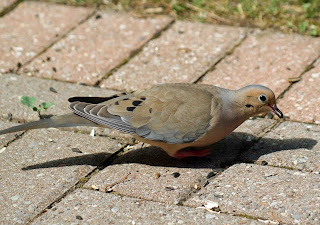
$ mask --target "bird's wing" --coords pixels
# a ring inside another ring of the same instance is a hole
[[[166,142],[167,143],[184,143],[193,142],[206,133],[210,126],[210,120],[212,119],[211,110],[212,101],[213,97],[211,93],[196,86],[185,84],[167,84],[163,85],[159,85],[143,91],[139,91],[131,93],[123,93],[122,95],[99,102],[95,101],[91,101],[87,98],[82,101],[81,97],[76,97],[71,100],[70,108],[74,113],[95,123],[116,129],[120,131],[140,136],[146,139]]]

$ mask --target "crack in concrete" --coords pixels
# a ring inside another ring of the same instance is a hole
[[[320,54],[318,57],[314,59],[311,63],[307,65],[303,71],[298,77],[299,78],[302,78],[304,74],[308,72],[313,69],[315,64],[316,64],[319,59],[320,61]],[[282,92],[280,94],[277,98],[277,100],[283,99],[284,96],[295,84],[300,82],[302,80],[300,79],[300,80],[296,82],[290,83],[288,87]]]

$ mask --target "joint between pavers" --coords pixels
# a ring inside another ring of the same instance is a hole
[[[169,23],[168,23],[165,27],[158,31],[154,33],[152,37],[147,41],[139,48],[131,51],[128,57],[126,58],[116,66],[113,68],[98,80],[94,85],[100,87],[101,83],[105,80],[109,78],[111,76],[120,68],[125,65],[134,57],[139,54],[148,43],[160,37],[161,37],[162,33],[163,33],[169,29],[174,24],[176,20],[174,19]],[[108,88],[111,90],[119,91],[123,91],[122,90],[112,89]]]
[[[276,221],[261,217],[258,217],[245,214],[237,214],[225,212],[220,211],[220,213],[228,215],[235,216],[248,219],[259,221],[263,222],[267,224],[275,224],[279,225],[283,224],[283,222],[277,219],[276,220]]]
[[[309,71],[314,68],[314,66],[319,59],[320,61],[320,55],[318,55],[318,57],[311,62],[311,63],[307,65],[303,71],[297,78],[302,78],[304,74],[308,72]],[[288,87],[283,91],[280,94],[277,98],[277,100],[283,99],[285,95],[295,84],[300,82],[301,79],[296,82],[290,83]]]
[[[77,27],[85,22],[95,15],[97,13],[97,9],[95,8],[92,13],[91,13],[85,18],[72,27],[63,34],[58,38],[53,40],[53,42],[46,47],[41,51],[38,53],[33,57],[25,62],[15,69],[7,71],[7,73],[15,73],[19,74],[19,71],[29,64],[38,57],[43,54],[55,44],[66,37],[69,33],[76,29]],[[49,80],[53,80],[55,79],[51,79]],[[73,82],[68,82],[71,83]]]
[[[25,135],[27,131],[24,131],[20,134],[16,134],[14,139],[13,139],[9,141],[5,144],[4,145],[3,147],[7,148],[7,146],[8,148],[10,144],[20,139]]]
[[[250,34],[250,31],[246,31],[244,35],[233,47],[226,51],[227,52],[223,55],[211,66],[201,75],[192,83],[197,83],[201,81],[209,72],[213,71],[218,64],[228,56],[232,54],[235,50],[237,48],[247,39],[248,35],[249,32]]]
[[[19,4],[20,3],[24,1],[22,0],[18,0],[16,1],[7,7],[3,9],[0,13],[0,18],[6,15],[16,8]]]

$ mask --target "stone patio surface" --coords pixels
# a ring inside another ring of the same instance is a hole
[[[252,29],[177,21],[168,16],[138,17],[129,13],[123,13],[86,7],[78,7],[41,2],[3,0],[0,5],[0,129],[39,119],[39,115],[20,103],[21,96],[36,96],[38,104],[48,101],[53,102],[54,106],[43,112],[44,117],[69,113],[67,99],[73,96],[110,96],[121,91],[135,90],[166,82],[187,82],[211,84],[230,89],[237,89],[252,83],[265,85],[274,90],[278,99],[278,105],[285,115],[285,120],[273,119],[269,116],[250,118],[227,137],[209,147],[213,150],[208,157],[178,160],[170,157],[161,149],[138,142],[129,135],[106,128],[74,128],[33,130],[0,136],[0,224],[320,224],[320,62],[320,38]]]

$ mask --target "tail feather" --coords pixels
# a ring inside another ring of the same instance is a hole
[[[76,115],[72,113],[68,114],[67,114],[59,116],[54,116],[48,119],[45,119],[28,123],[27,123],[20,125],[5,129],[0,131],[0,135],[6,134],[9,133],[17,132],[25,130],[36,129],[55,127],[64,127],[85,126],[99,126],[99,125],[79,116]]]

